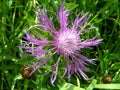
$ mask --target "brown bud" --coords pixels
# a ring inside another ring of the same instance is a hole
[[[102,80],[104,84],[105,83],[111,83],[112,82],[112,78],[111,75],[105,75]]]
[[[20,70],[20,72],[23,78],[27,79],[31,79],[33,75],[30,76],[30,74],[33,70],[33,67],[31,66],[23,66]]]

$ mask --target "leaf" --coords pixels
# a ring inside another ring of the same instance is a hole
[[[116,62],[118,63],[114,63],[110,69],[113,70],[115,70],[120,69],[120,62]]]
[[[12,83],[11,90],[14,90],[15,85],[17,80],[22,79],[22,77],[20,73],[19,75],[15,76],[15,77]]]
[[[106,90],[111,89],[116,89],[120,90],[120,84],[97,84],[96,83],[95,88],[100,89],[108,89]]]
[[[98,81],[94,79],[88,87],[88,88],[85,89],[88,90],[93,90],[93,89],[95,86],[97,82]]]
[[[120,69],[115,73],[115,77],[114,75],[112,82],[115,83],[120,83]]]
[[[112,53],[114,54],[110,54],[105,57],[107,59],[120,59],[120,53]]]
[[[65,3],[65,7],[69,9],[71,11],[77,7],[78,7],[78,4],[72,3]]]
[[[65,83],[59,90],[86,90],[82,88],[80,88],[74,85],[69,83]]]

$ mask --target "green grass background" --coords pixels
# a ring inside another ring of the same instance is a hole
[[[35,15],[34,11],[37,7],[41,8],[45,8],[48,10],[55,12],[58,10],[61,4],[62,0],[8,0],[0,0],[0,90],[99,90],[108,89],[106,90],[112,89],[112,90],[116,89],[120,90],[120,1],[118,0],[66,0],[65,6],[69,9],[71,13],[69,19],[74,22],[74,19],[79,12],[83,10],[83,13],[88,12],[92,15],[90,20],[89,21],[88,25],[92,26],[93,25],[97,27],[97,30],[92,31],[88,32],[82,36],[84,39],[89,37],[88,36],[89,34],[92,38],[95,34],[98,38],[102,38],[103,40],[100,46],[92,48],[93,49],[84,49],[82,53],[86,56],[90,58],[94,58],[98,59],[96,61],[97,65],[96,66],[90,65],[89,66],[91,70],[91,73],[85,73],[92,78],[88,81],[78,78],[77,78],[74,74],[69,83],[67,80],[67,75],[66,77],[62,79],[61,76],[60,71],[58,72],[58,76],[54,86],[51,85],[49,79],[50,81],[50,73],[46,76],[40,76],[40,75],[36,73],[33,79],[27,80],[22,78],[20,74],[20,68],[25,65],[27,65],[31,63],[33,58],[26,55],[21,49],[17,48],[17,46],[23,45],[20,41],[25,34],[26,30],[32,25],[36,24],[35,19]],[[107,74],[111,75],[112,79],[112,83],[105,84],[102,82],[102,78]],[[58,28],[57,19],[54,19],[53,22],[55,23],[55,27]],[[49,66],[44,66],[41,71],[49,68]],[[62,70],[62,64],[59,69]],[[50,60],[52,60],[56,57],[54,57]],[[51,16],[50,12],[48,15]]]

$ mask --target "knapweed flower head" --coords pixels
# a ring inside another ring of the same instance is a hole
[[[61,57],[64,57],[65,60],[64,61],[66,65],[66,66],[64,69],[64,71],[63,76],[67,74],[68,74],[68,78],[70,81],[71,76],[75,73],[79,76],[85,78],[83,79],[87,79],[88,78],[86,74],[83,72],[86,70],[88,70],[87,63],[95,64],[94,63],[94,61],[89,59],[83,55],[81,54],[81,50],[84,48],[92,46],[96,46],[96,45],[100,44],[100,43],[102,39],[96,39],[94,38],[83,41],[81,40],[80,35],[80,34],[84,32],[83,27],[85,27],[90,17],[87,13],[83,15],[81,11],[75,19],[72,26],[70,28],[68,20],[69,13],[67,9],[65,9],[64,5],[64,1],[60,7],[59,14],[58,12],[57,16],[60,26],[59,30],[56,30],[53,23],[51,19],[48,18],[46,10],[44,10],[44,12],[39,10],[35,11],[36,13],[37,20],[39,24],[39,25],[33,27],[39,29],[38,26],[41,28],[43,28],[43,31],[48,33],[52,39],[50,40],[49,40],[41,35],[37,35],[36,33],[36,37],[35,37],[28,32],[27,30],[26,37],[24,37],[25,41],[22,41],[28,45],[22,46],[19,47],[24,48],[24,51],[27,52],[38,59],[38,57],[43,59],[39,60],[38,60],[32,65],[34,68],[34,70],[29,74],[31,75],[39,68],[41,67],[49,61],[51,57],[57,54]],[[53,66],[53,70],[51,78],[51,84],[53,84],[55,82],[57,75],[59,64],[61,62],[61,58],[56,58],[56,62]],[[50,48],[46,50],[47,49],[43,49],[47,46],[50,46]],[[52,52],[52,54],[47,55],[48,52]],[[89,29],[92,28],[91,26]],[[86,29],[87,31],[87,28]],[[36,38],[37,37],[39,38]],[[34,45],[31,45],[32,44]]]

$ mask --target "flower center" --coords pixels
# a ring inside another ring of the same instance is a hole
[[[61,54],[68,54],[69,55],[73,53],[80,48],[77,46],[79,46],[80,38],[76,31],[70,30],[61,30],[56,34],[54,40],[55,38],[55,47],[57,52]]]

